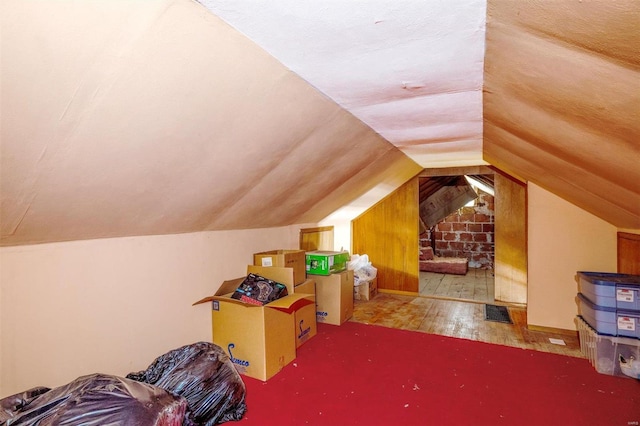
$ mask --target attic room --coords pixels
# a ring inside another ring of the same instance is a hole
[[[216,290],[224,280],[242,275],[255,252],[298,247],[300,230],[320,226],[334,227],[334,249],[367,254],[379,268],[381,292],[417,293],[419,232],[418,190],[420,178],[490,171],[496,178],[496,199],[503,199],[496,227],[496,299],[526,305],[529,327],[576,331],[576,271],[618,272],[621,261],[639,275],[637,237],[640,233],[640,30],[640,4],[635,0],[538,2],[495,0],[376,2],[365,10],[350,2],[321,2],[310,6],[288,1],[254,2],[171,0],[111,2],[89,1],[28,2],[5,0],[1,2],[0,279],[0,397],[43,384],[58,385],[84,374],[102,370],[121,374],[140,369],[160,354],[182,345],[211,339],[211,311],[191,304]],[[412,207],[394,210],[393,221],[366,219],[392,204]],[[384,250],[379,244],[383,229],[395,229]],[[619,251],[622,237],[634,242],[621,258]]]

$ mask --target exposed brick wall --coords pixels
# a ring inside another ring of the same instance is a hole
[[[476,268],[493,268],[494,256],[494,197],[484,192],[479,190],[479,196],[474,207],[464,207],[446,217],[444,221],[437,224],[434,231],[435,245],[435,255],[443,257],[461,257],[469,259],[469,267]],[[420,236],[420,247],[431,247],[431,232],[428,230]],[[421,259],[424,257],[421,250]]]

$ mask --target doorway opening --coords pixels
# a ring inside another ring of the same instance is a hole
[[[495,216],[494,174],[469,174],[465,175],[419,177],[420,255],[419,290],[420,296],[484,303],[493,303],[495,299],[494,262],[495,240],[494,236]]]

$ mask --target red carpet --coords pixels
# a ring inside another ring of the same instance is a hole
[[[341,326],[319,324],[318,335],[299,348],[297,359],[266,383],[246,377],[248,411],[239,424],[244,425],[502,425],[638,425],[640,421],[640,380],[598,374],[588,360],[440,336],[348,322]]]

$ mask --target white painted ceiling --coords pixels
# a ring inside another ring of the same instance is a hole
[[[489,163],[525,182],[530,180],[618,227],[640,229],[640,84],[640,3],[635,0],[589,1],[462,0],[269,2],[247,1],[138,0],[106,2],[102,0],[41,2],[1,0],[0,245],[13,245],[110,237],[269,227],[318,222],[343,209],[353,217],[424,169]]]
[[[437,1],[411,0],[392,1],[388,0],[362,1],[327,0],[304,2],[293,0],[260,1],[198,0],[207,8],[254,41],[286,66],[365,123],[424,167],[443,167],[482,163],[482,92],[486,11],[486,0],[459,0]]]

